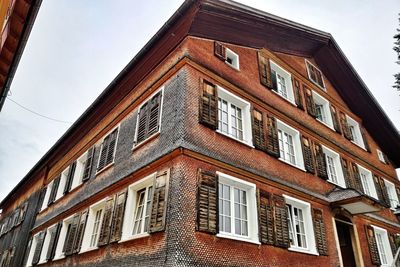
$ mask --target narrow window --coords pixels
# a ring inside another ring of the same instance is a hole
[[[292,82],[291,74],[278,65],[274,62],[270,60],[271,70],[272,88],[274,92],[275,92],[283,98],[295,105],[295,99]]]
[[[298,131],[282,122],[277,119],[278,136],[280,155],[279,159],[287,163],[297,167],[304,170],[304,161],[301,148],[300,134]]]
[[[146,233],[148,232],[149,226],[149,219],[151,208],[150,203],[151,205],[152,191],[152,186],[148,186],[148,187],[142,189],[137,192],[137,196],[134,221],[133,233],[131,234],[136,235]]]
[[[358,164],[358,169],[360,174],[361,182],[363,187],[364,193],[376,199],[378,199],[374,184],[372,175],[371,171],[370,171],[359,165]]]
[[[91,236],[90,247],[95,247],[97,246],[98,236],[100,228],[101,219],[102,217],[103,209],[100,209],[96,211],[95,216],[93,228]]]
[[[306,65],[309,78],[312,82],[324,90],[326,90],[323,78],[322,73],[317,67],[307,60],[306,61]]]
[[[289,218],[288,216],[289,224],[289,233],[291,240],[291,245],[296,247],[303,248],[307,248],[307,241],[305,229],[305,222],[303,214],[303,210],[297,207],[293,207],[293,206],[289,204],[287,205],[288,211]]]

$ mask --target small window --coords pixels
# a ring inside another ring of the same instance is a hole
[[[48,251],[50,248],[50,240],[52,239],[52,235],[54,235],[57,227],[57,224],[50,226],[46,231],[46,233],[44,241],[40,258],[39,263],[42,263],[47,262],[47,257]]]
[[[315,103],[316,119],[323,123],[332,129],[333,129],[333,124],[332,117],[330,109],[330,103],[323,97],[316,93],[317,92],[312,91],[313,97]]]
[[[117,141],[119,128],[118,127],[115,129],[104,138],[101,146],[98,164],[97,171],[98,172],[104,169],[108,166],[114,163]]]
[[[382,151],[378,149],[377,148],[377,153],[378,157],[381,162],[386,163],[385,157]]]
[[[73,220],[74,215],[63,220],[62,225],[57,244],[55,253],[54,260],[64,258],[65,256],[65,245],[67,236],[70,231]]]
[[[284,195],[285,200],[288,213],[288,226],[289,230],[290,246],[289,250],[317,254],[314,234],[313,223],[311,215],[311,207],[309,203],[299,200],[289,196]]]
[[[57,199],[61,198],[64,194],[64,190],[67,180],[67,179],[69,172],[70,166],[67,167],[67,168],[63,170],[61,174],[59,186],[57,191],[56,198]]]
[[[328,148],[322,145],[323,151],[325,154],[326,162],[327,166],[328,180],[329,181],[341,187],[345,188],[346,186],[344,178],[343,171],[341,165],[340,158],[339,154]]]
[[[83,252],[89,250],[94,249],[98,247],[97,245],[99,237],[99,235],[104,214],[104,210],[106,202],[105,198],[104,200],[101,201],[91,206],[89,210],[89,213],[86,226],[85,231],[82,242],[82,250]]]
[[[47,209],[48,204],[48,200],[49,200],[53,185],[54,180],[50,182],[47,186],[47,188],[45,196],[42,204],[41,211],[45,209],[46,207]]]
[[[258,242],[257,210],[256,205],[256,188],[255,184],[249,183],[225,174],[217,172],[219,179],[218,192],[219,200],[219,231],[218,236],[254,242]]]
[[[318,86],[323,89],[326,90],[323,78],[322,73],[317,67],[307,60],[306,59],[306,64],[307,68],[308,76],[311,81]]]
[[[277,119],[278,137],[279,141],[280,157],[279,159],[289,164],[304,170],[304,162],[302,154],[300,137],[300,133],[298,131],[284,123],[278,120]]]
[[[82,156],[77,159],[76,163],[76,167],[73,179],[72,181],[71,190],[75,188],[82,183],[82,179],[86,162],[86,161],[88,157],[88,151],[86,151]]]
[[[123,227],[122,240],[125,240],[145,236],[147,236],[149,231],[149,222],[151,209],[151,205],[153,196],[153,185],[155,174],[152,174],[133,184],[129,186],[128,190],[128,194],[126,207],[125,216]]]
[[[388,195],[390,203],[391,208],[394,209],[399,205],[399,201],[397,196],[396,189],[394,184],[386,180],[384,180]]]
[[[364,191],[365,194],[370,196],[376,199],[378,199],[371,171],[370,171],[359,165],[358,164],[358,168],[360,176],[361,181]]]
[[[391,266],[391,265],[393,261],[393,256],[390,245],[388,235],[386,230],[382,228],[374,226],[371,226],[374,228],[374,232],[380,260],[381,262],[381,266],[387,267]]]
[[[226,48],[226,58],[225,62],[229,65],[238,70],[240,69],[239,66],[239,56],[234,52],[228,48]]]
[[[365,149],[365,147],[363,139],[359,125],[355,120],[350,117],[346,115],[346,118],[349,129],[353,138],[352,142],[356,144],[362,148]]]
[[[32,263],[36,248],[38,242],[39,236],[40,233],[38,233],[33,236],[31,245],[28,257],[26,266],[28,267],[32,266]]]
[[[250,111],[250,103],[234,95],[222,88],[218,87],[218,132],[219,132],[237,140],[245,143],[251,146],[252,140],[251,126]]]
[[[291,74],[272,61],[270,61],[271,67],[271,76],[273,87],[273,91],[275,92],[282,97],[290,102],[295,105],[295,102],[293,88],[292,83]]]

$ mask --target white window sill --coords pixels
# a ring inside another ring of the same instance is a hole
[[[93,251],[98,249],[98,247],[89,247],[91,248],[87,248],[82,250],[77,254],[83,254],[87,252]]]
[[[364,150],[367,151],[364,146],[363,146],[360,144],[359,144],[356,142],[352,140],[351,141],[352,143]]]
[[[114,163],[115,157],[113,161],[113,162],[110,163],[104,167],[100,170],[97,170],[95,176],[96,176],[110,168],[114,165]]]
[[[288,250],[290,251],[302,253],[313,255],[319,256],[319,253],[316,251],[309,250],[301,248],[295,247],[289,247]]]
[[[223,135],[228,137],[236,141],[246,145],[252,148],[254,148],[254,146],[248,141],[241,140],[234,137],[228,134],[223,132],[218,129],[217,128],[216,132]]]
[[[60,260],[65,258],[65,255],[61,255],[57,257],[54,257],[52,261],[55,261]]]
[[[327,181],[332,184],[341,188],[346,188],[346,185],[342,185],[334,182],[329,179]]]
[[[261,245],[261,243],[257,240],[255,240],[247,238],[242,238],[237,236],[229,235],[221,233],[218,233],[216,236],[220,238],[232,239],[233,240],[242,241],[255,244],[257,245]]]
[[[159,130],[148,137],[144,140],[139,143],[136,143],[136,140],[132,148],[132,152],[133,151],[141,147],[157,137],[160,133],[160,128]]]
[[[47,263],[47,260],[43,261],[38,262],[37,266],[38,265],[39,265]]]
[[[333,126],[334,125],[329,125],[329,124],[317,118],[316,119],[316,120],[325,126],[332,130],[336,132],[336,131]]]
[[[139,234],[132,236],[126,237],[122,239],[117,243],[120,243],[126,242],[128,241],[142,238],[147,237],[151,236],[150,235],[149,233],[141,233],[143,234]]]
[[[285,160],[281,158],[279,158],[279,160],[289,165],[299,169],[305,172],[306,172],[305,168],[304,167],[293,164],[292,163]]]
[[[280,97],[294,106],[297,107],[296,102],[295,104],[294,100],[287,98],[286,98],[273,89],[271,91],[276,94]]]
[[[227,61],[225,61],[226,64],[232,68],[237,71],[241,71],[239,70],[241,69],[233,65]]]

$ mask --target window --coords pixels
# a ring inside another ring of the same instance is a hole
[[[319,69],[310,62],[307,59],[306,61],[306,65],[309,79],[315,84],[326,91],[325,86],[323,78],[322,73]]]
[[[42,263],[47,262],[48,250],[51,249],[50,245],[51,247],[50,240],[55,238],[51,236],[54,235],[57,228],[57,224],[55,224],[51,226],[46,230],[46,233],[42,249],[40,258],[39,263]]]
[[[65,219],[62,223],[62,225],[59,237],[56,248],[54,259],[60,259],[65,257],[64,251],[65,253],[65,247],[66,239],[71,228],[72,222],[73,224],[73,219],[74,215]]]
[[[309,203],[299,200],[289,196],[284,195],[285,200],[288,213],[288,226],[289,230],[290,246],[289,250],[304,252],[308,253],[317,254],[314,234],[313,223],[311,216],[311,207]]]
[[[363,139],[359,125],[355,120],[350,117],[346,115],[346,117],[347,123],[353,139],[352,138],[352,142],[356,144],[362,148],[365,149],[365,145],[364,144]]]
[[[255,192],[256,188],[255,184],[249,183],[225,174],[217,172],[219,179],[218,192],[219,190],[219,232],[218,236],[236,239],[258,243],[257,209],[256,206]]]
[[[278,137],[279,141],[280,157],[279,159],[285,162],[304,170],[304,161],[302,155],[300,137],[300,135],[298,131],[284,123],[278,120],[277,119]]]
[[[143,141],[160,132],[161,119],[162,115],[163,92],[163,88],[161,88],[139,107],[138,115],[137,118],[135,138],[135,146],[143,142]]]
[[[48,200],[49,200],[52,189],[53,183],[54,180],[52,181],[48,184],[45,196],[42,204],[41,211],[45,209],[46,207],[47,209],[48,204]]]
[[[226,48],[226,58],[225,62],[232,67],[238,70],[240,69],[239,66],[239,56],[234,52],[228,48]]]
[[[71,189],[71,190],[75,188],[83,182],[82,179],[84,172],[85,165],[88,158],[88,151],[86,151],[82,156],[78,158],[76,165],[76,167],[72,182]]]
[[[122,240],[126,240],[129,239],[148,235],[149,227],[149,222],[151,209],[151,205],[153,196],[153,182],[156,174],[152,174],[133,184],[129,186],[128,191],[128,195],[125,215],[123,227]]]
[[[342,187],[346,187],[345,181],[342,168],[341,165],[340,158],[339,154],[324,146],[322,146],[326,161],[327,164],[328,180],[329,181],[333,183]]]
[[[292,84],[291,74],[282,68],[272,61],[270,61],[271,67],[271,77],[273,85],[273,90],[278,94],[293,104],[295,104],[294,95]]]
[[[218,87],[218,132],[219,132],[251,146],[252,140],[250,112],[250,103],[242,99],[235,96],[229,92],[222,88]]]
[[[333,129],[333,124],[332,117],[330,109],[330,103],[323,97],[313,91],[312,90],[313,98],[315,103],[316,119],[323,123],[332,129]]]
[[[110,165],[114,163],[114,160],[117,142],[118,132],[119,128],[118,127],[110,132],[103,140],[101,147],[98,164],[97,168],[97,172],[98,172]]]
[[[390,203],[391,208],[394,209],[398,206],[399,202],[396,191],[395,185],[392,183],[386,180],[384,180],[388,195]]]
[[[387,231],[384,229],[379,227],[373,226],[372,227],[374,228],[374,232],[380,260],[381,260],[381,266],[391,266],[393,259],[393,257],[388,237]]]
[[[40,233],[38,233],[33,236],[31,245],[28,257],[26,266],[32,266],[32,263],[36,248],[38,242],[39,236]]]
[[[378,149],[377,150],[378,157],[381,162],[386,163],[385,157],[382,151]]]
[[[70,166],[68,167],[62,171],[59,185],[56,196],[56,199],[58,199],[62,197],[64,193],[64,189],[66,184],[69,172]]]
[[[364,193],[376,199],[378,199],[373,180],[372,173],[368,170],[359,165],[358,166],[361,181],[364,191]]]
[[[104,210],[106,202],[106,199],[104,199],[99,202],[93,205],[89,208],[89,213],[85,230],[82,242],[82,252],[97,248],[97,245],[102,222],[104,214]]]

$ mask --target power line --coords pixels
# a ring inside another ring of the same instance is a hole
[[[53,121],[61,123],[72,124],[72,122],[65,121],[56,119],[43,115],[32,110],[20,104],[14,100],[9,97],[7,97],[7,99],[14,103],[25,110],[32,113],[36,115],[47,119]]]

